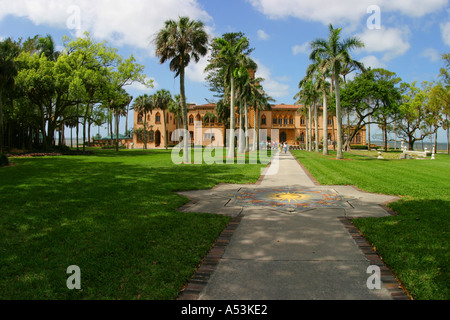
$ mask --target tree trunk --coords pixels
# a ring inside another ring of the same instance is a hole
[[[246,101],[245,106],[245,142],[245,152],[248,153],[249,151],[249,122],[248,115],[249,117],[248,110],[248,105]]]
[[[312,152],[313,147],[312,146],[313,141],[312,136],[312,109],[310,105],[308,108],[309,120],[308,118],[309,126],[309,133],[308,138],[309,136],[308,147],[308,151],[311,152]]]
[[[240,153],[244,153],[245,151],[245,139],[243,129],[244,131],[243,110],[242,102],[240,102],[239,111],[239,141],[238,152]]]
[[[309,137],[310,133],[309,128],[309,111],[305,116],[306,138],[305,144],[306,142],[305,150],[308,151],[309,151]]]
[[[235,94],[234,81],[234,77],[235,76],[231,75],[230,84],[231,82],[231,96],[230,117],[230,127],[229,144],[229,148],[227,158],[234,159],[235,155],[235,139],[234,135],[235,131]]]
[[[257,117],[255,125],[256,129],[256,138],[255,136],[256,142],[256,150],[259,150],[260,146],[260,134],[259,136],[260,128],[260,122],[261,124],[260,115],[260,109],[258,109],[256,113],[257,113]],[[267,136],[266,139],[267,141]]]
[[[314,107],[315,127],[315,150],[318,154],[320,152],[319,147],[319,136],[318,119],[318,108],[317,103],[314,103]]]
[[[450,154],[450,126],[448,127],[447,128],[447,154]],[[446,118],[448,124],[448,115],[446,115]]]
[[[79,106],[77,103],[77,116],[76,133],[76,143],[77,151],[79,151],[79,147],[78,143],[79,139],[79,116],[78,118],[79,112]]]
[[[2,102],[2,91],[0,91],[0,154],[4,153],[3,152],[4,135],[3,134],[3,119]]]
[[[340,94],[340,90],[339,79],[338,75],[334,75],[335,88],[336,94],[336,105],[337,129],[337,160],[344,159],[343,152],[343,145],[342,124],[342,116],[341,109]]]
[[[185,90],[185,70],[183,66],[180,71],[180,97],[182,109],[183,121],[184,129],[185,133],[183,137],[184,151],[183,149],[184,160],[185,164],[186,164],[190,163],[190,158],[189,145],[190,141],[189,126],[187,115],[188,114],[187,109]]]
[[[259,144],[257,140],[259,136],[259,132],[257,130],[257,108],[258,107],[254,106],[254,129],[253,146],[253,151],[255,151],[259,150]]]
[[[119,150],[119,123],[120,119],[119,114],[116,110],[115,114],[116,126],[115,132],[116,130],[116,152],[120,151]]]
[[[168,143],[167,130],[166,115],[166,111],[164,110],[162,110],[163,112],[164,129],[164,137],[165,145],[165,149],[168,150]]]
[[[325,156],[329,154],[328,149],[328,116],[327,103],[327,99],[326,92],[324,92],[323,105],[323,155],[325,155]]]

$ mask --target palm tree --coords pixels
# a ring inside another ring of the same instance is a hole
[[[325,70],[320,70],[321,61],[320,57],[316,57],[317,60],[312,63],[308,68],[307,73],[308,76],[315,76],[315,88],[317,91],[322,93],[323,101],[323,142],[323,155],[328,155],[328,95],[330,92],[331,84],[326,80],[330,77],[330,73]],[[318,139],[318,137],[315,138]]]
[[[195,21],[191,20],[187,17],[180,17],[178,21],[168,20],[165,22],[165,26],[157,35],[155,40],[156,46],[156,54],[160,59],[160,63],[162,64],[170,60],[170,70],[175,72],[175,77],[180,76],[180,94],[185,134],[188,135],[189,130],[188,128],[187,109],[185,89],[185,70],[192,60],[198,63],[201,57],[205,56],[208,51],[208,36],[204,28],[204,23],[200,21]],[[189,139],[186,135],[183,140],[184,142],[184,157],[185,163],[190,163],[190,156],[188,150]]]
[[[253,151],[257,151],[259,148],[260,140],[259,142],[260,134],[259,136],[261,119],[260,118],[260,112],[264,110],[272,110],[270,103],[276,101],[266,93],[260,83],[264,80],[260,77],[258,82],[254,84],[253,94],[251,98],[251,102],[253,105],[255,113],[255,124],[254,143]]]
[[[214,55],[209,64],[204,71],[221,70],[224,77],[224,83],[227,88],[226,93],[230,92],[230,125],[229,148],[227,157],[234,159],[235,155],[235,146],[234,135],[235,129],[236,95],[235,97],[236,86],[235,81],[237,73],[240,67],[246,66],[250,65],[246,52],[249,46],[249,42],[246,37],[234,38],[234,39],[230,37],[229,39],[219,38],[214,39],[213,46]],[[228,99],[228,95],[224,94],[224,99]]]
[[[329,26],[330,34],[328,39],[316,39],[311,44],[312,52],[310,56],[311,60],[321,59],[321,70],[329,70],[331,73],[333,83],[336,96],[336,113],[338,124],[338,134],[337,159],[343,159],[343,153],[342,116],[340,98],[340,83],[339,78],[344,66],[353,65],[357,68],[364,70],[363,65],[359,62],[353,60],[349,53],[351,49],[364,47],[364,43],[357,37],[352,37],[342,40],[341,39],[341,33],[342,29],[334,29],[332,25]]]
[[[249,105],[252,101],[254,96],[259,93],[257,91],[263,88],[259,84],[265,80],[262,78],[255,78],[250,74],[249,68],[252,72],[256,72],[257,68],[256,64],[248,66],[247,68],[242,67],[239,71],[239,98],[243,104],[244,108],[245,122],[245,150],[241,150],[249,153]],[[251,59],[249,63],[254,63]],[[256,121],[255,123],[255,130],[256,128]],[[255,116],[256,114],[256,108],[255,110]]]
[[[157,91],[154,96],[154,108],[162,110],[163,114],[164,127],[165,147],[166,151],[168,148],[168,136],[166,126],[167,121],[166,116],[166,112],[169,108],[172,103],[173,105],[173,101],[171,93],[167,90],[163,89],[158,91]]]
[[[148,136],[147,125],[147,114],[152,112],[153,108],[154,110],[154,105],[152,97],[151,97],[146,94],[145,94],[136,98],[132,107],[133,110],[138,113],[138,118],[141,114],[143,118],[143,126],[142,130],[138,129],[135,129],[135,132],[139,132],[137,133],[144,139],[142,139],[144,143],[144,149],[147,149]]]
[[[41,55],[45,55],[49,61],[53,61],[56,62],[56,61],[60,55],[60,52],[56,51],[55,47],[56,49],[55,43],[51,35],[47,35],[46,37],[39,38],[37,46],[36,46],[38,50],[39,50]]]
[[[315,107],[317,102],[318,96],[319,96],[312,78],[312,75],[307,75],[300,81],[299,86],[300,91],[293,98],[297,100],[297,104],[301,104],[306,105],[308,109],[306,125],[307,136],[306,143],[308,151],[312,151],[312,111],[311,107]],[[315,122],[317,125],[317,120]],[[317,140],[317,134],[316,137]]]
[[[176,120],[176,129],[178,129],[180,128],[182,123],[181,119],[183,115],[182,116],[181,97],[179,94],[174,96],[172,102],[169,106],[169,112],[170,112],[175,115],[174,116]]]

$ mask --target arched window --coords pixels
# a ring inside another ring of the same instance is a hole
[[[158,111],[158,113],[156,113],[155,119],[155,123],[157,124],[161,124],[161,115]]]
[[[261,118],[261,125],[266,125],[267,123],[267,119],[265,115],[264,114]]]
[[[192,114],[189,118],[189,125],[193,125],[194,123],[194,117]]]
[[[306,121],[304,117],[302,117],[301,120],[301,125],[305,125],[306,123]]]
[[[138,123],[141,124],[143,123],[143,115],[141,112],[138,116]]]

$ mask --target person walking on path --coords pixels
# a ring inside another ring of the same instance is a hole
[[[287,152],[288,146],[287,142],[284,142],[284,149],[285,155]]]

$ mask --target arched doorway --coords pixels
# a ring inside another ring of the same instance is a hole
[[[287,142],[287,136],[286,132],[281,132],[280,137],[280,141],[281,143],[286,142]]]
[[[155,146],[158,147],[161,145],[161,133],[159,130],[155,132]]]

